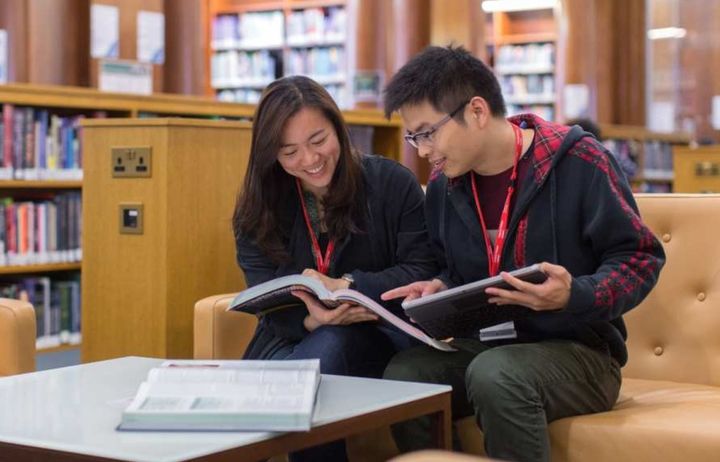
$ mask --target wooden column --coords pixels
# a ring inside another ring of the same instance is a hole
[[[89,83],[89,45],[90,41],[89,4],[88,0],[31,0],[28,4],[29,31],[28,62],[28,80],[30,83],[85,86]]]
[[[646,53],[645,38],[646,34],[644,1],[638,0],[624,1],[620,0],[562,0],[557,62],[559,71],[559,87],[561,91],[568,84],[587,84],[590,92],[589,116],[600,123],[638,125],[645,126],[645,77]]]
[[[430,44],[430,0],[393,0],[389,2],[384,2],[387,33],[386,75],[390,77],[412,57]],[[429,173],[428,163],[419,159],[415,149],[405,143],[402,158],[402,163],[413,171],[418,177],[421,182],[426,183]]]
[[[348,19],[355,22],[355,64],[354,69],[358,71],[370,71],[379,70],[384,73],[383,79],[385,84],[390,77],[385,70],[386,54],[386,30],[382,20],[378,19],[384,17],[384,0],[356,0],[356,11],[348,13],[354,16]],[[381,100],[377,104],[362,102],[355,103],[357,108],[382,106]]]
[[[28,33],[27,8],[27,2],[24,0],[4,0],[0,2],[0,28],[6,30],[8,39],[7,72],[9,82],[27,82],[28,77],[27,54],[27,39]]]
[[[171,93],[177,93],[195,95],[213,95],[209,86],[209,63],[207,59],[210,39],[209,34],[210,20],[208,14],[208,3],[203,0],[164,0],[166,46],[163,91]]]
[[[485,53],[485,15],[481,8],[481,3],[475,0],[457,0],[449,2],[445,0],[431,0],[430,44],[444,47],[450,44],[461,45],[467,49],[475,56],[483,58]]]
[[[0,28],[6,29],[8,36],[8,82],[68,85],[86,85],[88,81],[87,60],[89,45],[89,33],[88,0],[1,0],[0,5]]]
[[[679,16],[679,23],[674,24],[687,30],[687,35],[681,39],[667,39],[666,49],[674,45],[677,73],[678,80],[667,86],[676,94],[676,109],[680,124],[686,119],[691,119],[695,125],[696,140],[703,143],[719,143],[720,133],[712,127],[711,121],[712,111],[712,98],[716,95],[720,95],[720,45],[715,39],[718,21],[720,17],[720,6],[715,2],[705,2],[697,0],[692,0],[682,3]]]
[[[387,58],[388,75],[392,75],[414,55],[430,44],[430,0],[393,0],[385,5],[391,10],[384,16],[390,19],[387,23],[389,27],[386,42],[388,47]]]
[[[563,89],[566,84],[585,84],[589,90],[588,117],[600,123],[613,123],[613,99],[612,95],[614,79],[612,74],[613,58],[612,40],[609,34],[612,9],[611,2],[599,0],[565,0],[562,5],[559,23],[559,35],[557,53],[558,81],[560,90],[560,99],[564,101]]]
[[[646,122],[646,36],[647,30],[645,17],[646,13],[645,0],[613,0],[612,25],[612,42],[615,53],[612,70],[615,77],[613,123],[619,124],[644,126]]]

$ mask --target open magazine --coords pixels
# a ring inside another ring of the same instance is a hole
[[[310,429],[315,400],[320,380],[320,367],[318,359],[305,360],[279,360],[267,361],[245,360],[228,361],[208,360],[173,360],[162,363],[160,367],[151,369],[146,379],[140,386],[131,404],[124,410],[118,430],[137,431],[146,430],[169,431],[306,431]]]
[[[360,292],[350,289],[342,289],[330,292],[318,279],[300,275],[291,275],[278,278],[252,287],[238,294],[227,309],[256,315],[260,317],[270,312],[292,306],[297,306],[300,301],[290,293],[294,290],[303,290],[315,296],[328,307],[334,307],[344,302],[349,302],[361,305],[372,311],[387,323],[399,329],[403,332],[439,350],[446,351],[456,351],[448,343],[434,339],[418,328],[408,323]]]

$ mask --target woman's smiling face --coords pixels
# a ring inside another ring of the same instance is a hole
[[[282,132],[281,146],[277,158],[279,163],[286,172],[300,180],[303,188],[320,197],[325,195],[332,180],[340,155],[340,146],[338,138],[332,123],[327,119],[319,109],[306,107],[288,119]]]

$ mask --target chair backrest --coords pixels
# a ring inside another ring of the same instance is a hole
[[[680,194],[640,194],[636,196],[643,220],[654,232],[664,247],[667,259],[657,285],[643,302],[624,317],[628,328],[629,361],[622,373],[627,377],[720,385],[720,241],[717,236],[720,228],[720,195]]]
[[[31,372],[35,370],[36,338],[36,324],[35,311],[30,303],[0,297],[0,376],[12,375],[20,373]]]
[[[194,359],[240,359],[243,355],[247,346],[251,340],[257,324],[257,317],[241,312],[227,312],[227,308],[236,294],[226,294],[208,297],[197,302],[195,306],[194,319]]]

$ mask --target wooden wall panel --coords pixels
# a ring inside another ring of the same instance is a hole
[[[164,3],[163,0],[90,0],[90,4],[98,4],[115,6],[119,8],[119,59],[137,61],[137,13],[140,11],[163,12]],[[153,92],[160,92],[164,91],[163,86],[164,79],[162,65],[153,65]],[[90,62],[90,78],[91,86],[97,87],[98,84],[99,60],[91,57]]]

